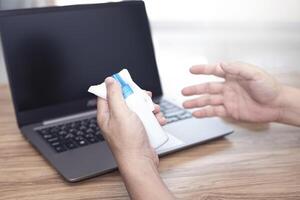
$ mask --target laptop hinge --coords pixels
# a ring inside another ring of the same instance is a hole
[[[62,117],[49,120],[43,121],[42,123],[43,125],[47,125],[54,124],[66,121],[69,121],[80,118],[92,115],[96,115],[97,111],[95,110],[91,111],[85,112],[84,113],[80,113],[68,116],[66,116]]]

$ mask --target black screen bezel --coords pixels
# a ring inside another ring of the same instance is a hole
[[[14,85],[11,81],[11,77],[13,76],[8,63],[5,58],[6,58],[5,51],[3,45],[3,53],[7,71],[9,83],[13,100],[17,121],[19,127],[34,123],[38,123],[47,120],[83,112],[94,110],[96,109],[96,106],[91,106],[87,103],[94,100],[88,98],[80,99],[71,102],[53,105],[31,110],[21,111],[17,110],[17,102],[16,102]],[[149,34],[144,36],[152,41],[150,26],[146,11],[145,6],[143,1],[133,1],[129,2],[121,2],[109,3],[95,4],[77,5],[57,7],[52,7],[36,8],[26,9],[12,10],[0,11],[0,21],[7,17],[18,15],[22,15],[35,14],[49,12],[61,12],[78,10],[99,8],[119,6],[136,6],[144,10],[145,14],[148,31]],[[153,44],[151,41],[151,45],[154,62],[156,66],[153,66],[153,69],[157,75],[158,83],[156,83],[157,86],[154,97],[162,96],[162,89],[156,62]],[[3,40],[2,36],[1,38],[2,42]]]

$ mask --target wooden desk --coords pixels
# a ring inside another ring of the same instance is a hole
[[[293,127],[275,124],[269,125],[249,125],[241,123],[234,125],[235,133],[225,138],[202,145],[170,155],[161,159],[160,168],[161,175],[170,189],[177,197],[185,199],[226,199],[230,200],[241,199],[300,199],[300,129]],[[114,172],[79,183],[71,184],[64,181],[30,145],[25,141],[17,127],[9,91],[7,85],[1,85],[0,90],[0,199],[6,200],[17,199],[27,199],[50,200],[62,199],[66,200],[87,199],[128,199],[127,193],[118,172]]]

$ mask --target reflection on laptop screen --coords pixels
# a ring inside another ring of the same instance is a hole
[[[25,111],[63,103],[71,102],[76,100],[94,98],[87,92],[88,86],[102,82],[104,78],[124,68],[128,69],[136,82],[146,89],[153,91],[156,95],[161,94],[160,86],[147,19],[145,11],[138,6],[129,6],[125,4],[120,7],[110,6],[73,7],[76,9],[47,10],[37,12],[5,16],[1,18],[1,34],[7,67],[10,75],[10,81],[14,96],[17,111]]]

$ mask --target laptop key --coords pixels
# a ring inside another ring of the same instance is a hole
[[[170,123],[180,120],[176,117],[169,117],[171,118],[166,118],[168,124],[169,123]]]
[[[65,131],[67,129],[66,125],[60,125],[59,128],[61,131]]]
[[[180,111],[170,113],[166,113],[164,116],[167,118],[176,117],[179,115],[181,115],[185,113],[185,111],[184,110],[180,110]]]
[[[48,129],[45,129],[41,130],[37,130],[38,133],[42,135],[46,134],[50,134],[49,133]]]
[[[56,152],[60,153],[66,151],[66,148],[62,146],[56,146],[55,148]]]
[[[188,112],[187,112],[183,114],[178,116],[180,119],[185,119],[193,117],[192,116],[192,114]]]
[[[70,124],[71,129],[72,128],[75,128],[76,127],[76,123],[74,122]]]
[[[53,137],[47,140],[49,143],[50,143],[58,141],[58,137]]]
[[[49,139],[53,137],[51,134],[44,134],[43,137],[45,139]]]
[[[90,128],[86,130],[86,133],[91,134],[93,134],[95,131],[92,129]]]
[[[92,129],[97,127],[97,125],[95,124],[91,124],[90,123],[89,128],[93,128]]]
[[[53,146],[54,147],[62,145],[61,144],[61,143],[57,141],[50,143],[52,147]]]
[[[88,138],[88,141],[91,143],[95,143],[99,141],[100,140],[96,137],[90,137],[92,138]]]
[[[73,141],[69,141],[65,143],[66,147],[69,149],[73,149],[77,147],[77,146]]]
[[[78,129],[83,131],[87,129],[88,128],[84,125],[82,125],[79,127],[80,128]]]
[[[81,146],[84,146],[88,144],[89,143],[85,140],[82,140],[77,143]]]
[[[79,136],[83,136],[84,134],[84,132],[82,131],[77,131],[76,135]]]
[[[56,127],[53,128],[49,131],[53,134],[54,133],[56,133],[60,130]]]
[[[69,133],[63,138],[68,139],[74,138],[74,135],[71,133]]]
[[[70,128],[72,129],[68,129],[70,130],[67,132],[72,134],[76,133],[76,129],[74,128]]]

